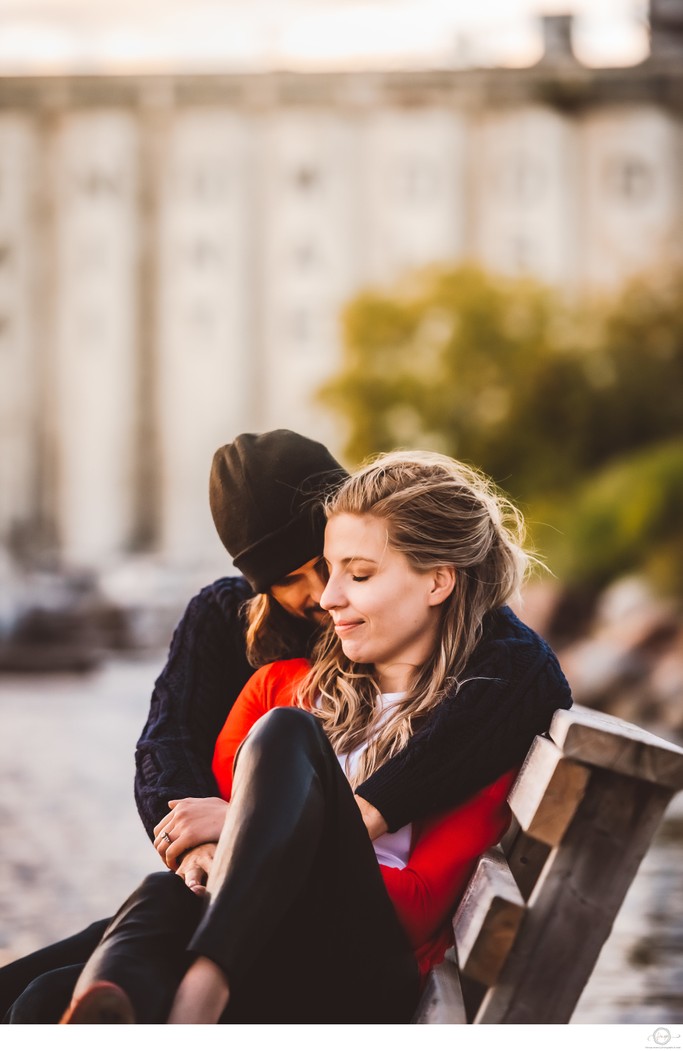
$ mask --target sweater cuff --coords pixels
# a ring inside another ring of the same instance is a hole
[[[380,812],[388,827],[389,832],[394,832],[401,828],[407,823],[401,809],[402,802],[405,798],[406,790],[406,776],[399,769],[394,772],[383,767],[372,774],[370,778],[355,789],[355,794],[363,798]]]

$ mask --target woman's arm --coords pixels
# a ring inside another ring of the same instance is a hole
[[[242,577],[224,578],[205,588],[190,602],[173,636],[167,663],[155,685],[148,718],[136,748],[135,798],[140,815],[150,839],[155,840],[155,828],[169,813],[169,801],[193,797],[217,796],[219,792],[210,767],[215,740],[231,706],[253,670],[246,661],[240,606],[252,593]]]
[[[508,827],[510,816],[507,797],[518,772],[517,768],[509,771],[453,811],[430,820],[426,823],[413,847],[407,866],[401,870],[380,865],[387,890],[413,948],[418,949],[437,933],[449,919],[480,855],[487,849],[498,842]]]

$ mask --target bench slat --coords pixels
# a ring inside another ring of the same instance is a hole
[[[576,705],[570,710],[559,710],[554,714],[549,731],[550,737],[566,756],[575,758],[585,763],[601,767],[677,790],[683,788],[683,749],[627,722],[583,706]]]
[[[467,1022],[465,1007],[460,986],[458,968],[451,960],[446,959],[431,970],[417,1009],[412,1020],[414,1024],[463,1024]]]
[[[525,909],[524,901],[500,849],[494,848],[482,855],[454,917],[453,926],[458,964],[463,974],[487,986],[495,983],[518,931]]]
[[[528,900],[552,850],[551,846],[533,838],[521,830],[518,822],[513,816],[510,826],[500,843],[506,858],[508,866],[525,901]]]
[[[560,844],[552,852],[528,902],[524,920],[495,986],[489,989],[473,1021],[477,1024],[563,1024],[569,1021],[629,887],[671,797],[671,790],[606,770],[593,770],[587,791]]]
[[[558,846],[584,795],[590,775],[588,767],[566,758],[554,743],[546,738],[536,737],[508,797],[510,807],[521,827],[529,836],[550,846]]]
[[[612,716],[577,706],[555,713],[548,736],[536,738],[508,798],[514,817],[500,845],[481,857],[453,920],[458,967],[449,959],[434,972],[414,1020],[421,1023],[528,1024],[561,1024],[569,1021],[631,883],[674,792],[683,787],[683,749]]]

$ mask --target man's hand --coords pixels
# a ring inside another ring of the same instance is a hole
[[[176,874],[183,878],[188,888],[197,896],[204,896],[206,892],[206,884],[217,845],[211,841],[192,848],[186,853],[177,869]]]
[[[388,831],[388,826],[382,815],[377,809],[361,796],[355,795],[354,797],[359,808],[367,830],[371,840],[374,840]]]
[[[173,871],[177,870],[180,857],[187,851],[202,844],[218,842],[229,804],[219,797],[191,798],[169,801],[170,812],[154,829],[154,846],[164,862]]]

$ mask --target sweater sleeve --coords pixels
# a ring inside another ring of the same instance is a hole
[[[505,772],[503,776],[455,809],[426,822],[415,843],[406,867],[402,869],[380,866],[386,887],[399,919],[407,934],[414,950],[420,949],[448,921],[480,855],[500,840],[508,826],[510,818],[507,796],[518,772],[517,768]]]
[[[136,748],[135,800],[148,836],[153,839],[153,828],[168,812],[168,800],[189,797],[205,797],[219,794],[210,765],[216,737],[242,687],[253,672],[246,659],[240,608],[251,592],[246,582],[240,577],[224,578],[205,588],[191,600],[173,635],[167,662],[154,687],[148,717]]]
[[[451,809],[522,762],[535,736],[547,732],[554,711],[572,706],[571,692],[554,654],[545,641],[520,622],[509,609],[496,612],[494,624],[483,641],[461,687],[446,696],[423,727],[419,728],[404,749],[372,774],[355,792],[379,810],[391,831],[429,816],[435,809],[441,812]]]

